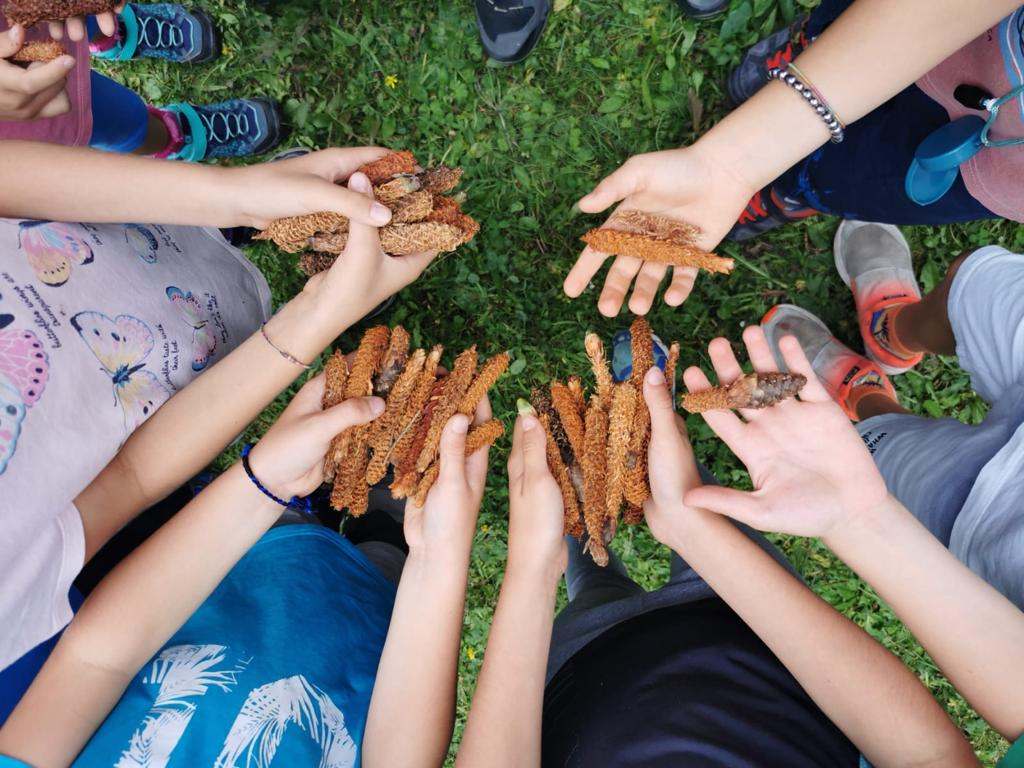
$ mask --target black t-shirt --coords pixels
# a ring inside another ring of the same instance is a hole
[[[554,768],[651,767],[747,768],[753,766],[855,768],[860,757],[855,747],[813,702],[779,660],[723,601],[713,598],[645,613],[610,629],[573,656],[552,679],[545,691],[541,765]]]

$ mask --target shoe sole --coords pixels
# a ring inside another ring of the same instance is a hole
[[[852,291],[852,280],[842,254],[842,245],[845,231],[855,229],[865,224],[865,222],[844,219],[837,229],[833,242],[834,262],[837,272],[846,286]],[[886,364],[875,356],[861,333],[865,349],[865,355],[885,372],[887,376],[899,375],[913,369],[917,365],[899,367]]]

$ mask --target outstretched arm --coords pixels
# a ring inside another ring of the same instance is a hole
[[[212,461],[253,418],[302,373],[304,368],[280,355],[258,331],[230,354],[174,396],[129,438],[116,457],[74,501],[84,523],[87,559],[138,513],[160,500]],[[311,279],[304,290],[266,324],[266,333],[276,346],[300,360],[311,362],[341,333],[356,322],[382,300],[413,281],[437,254],[391,257],[382,253],[375,228],[352,221],[346,252],[329,271]],[[372,201],[368,179],[360,172],[349,179],[349,194]],[[349,174],[364,161],[362,151],[355,151],[350,158]]]
[[[469,419],[458,414],[449,421],[441,437],[440,474],[422,509],[407,503],[404,530],[410,551],[402,573],[392,617],[371,700],[363,746],[363,764],[368,768],[400,766],[404,768],[435,768],[443,764],[451,739],[454,717],[458,661],[471,546],[486,481],[488,450],[483,448],[467,458],[464,453]],[[477,411],[477,422],[490,418],[490,405],[485,400]]]
[[[236,463],[128,557],[96,588],[70,625],[23,699],[0,731],[0,754],[18,758],[37,768],[68,766],[107,716],[135,674],[205,600],[235,564],[278,518],[283,509],[260,492]],[[308,382],[249,457],[254,474],[281,499],[307,495],[321,483],[323,457],[332,438],[347,427],[369,422],[384,410],[380,398],[353,399],[322,412],[323,376]],[[124,631],[124,617],[131,617],[131,632]]]
[[[830,139],[823,122],[789,87],[773,81],[722,120],[692,146],[634,156],[578,202],[582,211],[596,214],[621,201],[621,206],[682,219],[702,228],[701,246],[710,250],[718,244],[734,223],[753,194]],[[1021,5],[1017,0],[982,0],[970,3],[953,0],[856,0],[796,61],[802,72],[822,92],[839,117],[849,125],[893,96]],[[635,278],[635,286],[628,306],[633,313],[646,314],[667,271],[664,265],[618,256],[610,268],[597,306],[607,317],[617,314]],[[565,292],[574,298],[584,291],[608,255],[586,248],[564,281]],[[675,268],[664,301],[675,307],[689,296],[698,272],[691,268]]]
[[[687,495],[687,501],[727,514],[758,529],[821,537],[832,550],[880,593],[971,705],[999,732],[1013,741],[1024,732],[1024,649],[1024,615],[1006,598],[964,566],[896,500],[892,498],[858,434],[818,382],[796,339],[783,337],[780,345],[789,369],[809,377],[801,399],[742,426],[729,413],[708,413],[707,421],[751,471],[756,491],[750,494],[723,488],[700,488]],[[756,368],[769,371],[775,364],[759,327],[743,334]],[[727,343],[712,342],[711,359],[738,370]],[[733,378],[733,370],[725,371],[726,380]],[[694,378],[696,387],[707,383]]]
[[[249,166],[231,167],[173,162],[80,148],[25,141],[5,141],[0,144],[0,216],[95,223],[134,221],[150,223],[224,227],[241,226],[264,227],[273,219],[319,211],[335,211],[366,224],[381,226],[391,220],[388,208],[335,183],[345,181],[356,168],[387,153],[382,148],[330,149],[297,158]]]
[[[517,421],[509,464],[509,557],[482,668],[456,762],[457,768],[539,766],[541,755],[541,725],[544,685],[558,582],[566,565],[566,551],[562,536],[562,495],[547,466],[544,431],[535,415],[523,415]]]
[[[645,380],[644,394],[651,411],[652,431],[650,450],[651,497],[644,509],[653,534],[680,554],[768,646],[820,708],[874,764],[890,766],[973,766],[977,764],[969,744],[916,677],[892,654],[817,596],[728,520],[699,507],[684,505],[684,494],[699,483],[691,448],[677,424],[670,397],[661,372],[653,368]],[[688,382],[696,388],[695,369],[690,369]],[[800,497],[794,496],[789,503],[800,505]]]

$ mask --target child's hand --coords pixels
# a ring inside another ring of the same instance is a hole
[[[321,405],[324,389],[324,377],[322,373],[305,384],[295,396],[289,405],[250,453],[250,465],[256,478],[278,497],[287,500],[294,496],[305,497],[323,483],[323,461],[331,440],[340,432],[350,427],[371,422],[383,413],[385,401],[376,397],[350,399],[325,411]]]
[[[622,207],[680,219],[699,227],[703,230],[697,244],[709,250],[716,246],[733,225],[754,191],[746,181],[732,172],[720,158],[709,156],[699,143],[694,146],[633,156],[577,203],[585,213],[597,213],[620,201]],[[636,282],[629,304],[630,311],[640,315],[648,313],[667,270],[666,265],[618,256],[609,269],[598,304],[601,313],[610,317],[617,315],[635,277]],[[574,299],[583,293],[608,256],[586,247],[564,281],[564,292]],[[697,275],[697,269],[676,267],[664,300],[673,307],[682,304],[691,292]]]
[[[463,557],[468,556],[486,483],[489,449],[484,448],[467,457],[465,453],[465,443],[470,421],[465,415],[456,415],[450,419],[443,431],[439,450],[440,474],[428,494],[424,507],[417,507],[410,501],[406,506],[404,527],[405,537],[411,552],[418,551],[457,561]],[[490,419],[492,410],[486,397],[477,408],[474,423],[478,424]]]
[[[384,300],[414,281],[438,254],[433,252],[403,256],[390,256],[382,251],[377,228],[351,219],[346,248],[329,270],[316,275],[307,282],[306,290],[315,296],[317,306],[322,308],[325,316],[342,328],[349,327]],[[365,203],[373,200],[372,187],[368,178],[363,173],[355,173],[349,178],[348,189]]]
[[[684,498],[688,491],[700,486],[701,482],[691,445],[687,437],[685,423],[674,410],[671,394],[661,370],[655,366],[645,375],[643,393],[651,418],[651,434],[648,458],[648,467],[651,495],[644,505],[645,517],[653,537],[678,552],[686,539],[684,528],[698,512],[684,505]]]
[[[50,35],[54,40],[62,40],[66,29],[69,38],[76,42],[85,39],[87,32],[86,20],[84,16],[73,16],[62,20],[53,20],[48,23]],[[94,17],[101,32],[108,37],[114,36],[117,31],[117,15],[124,9],[124,3],[120,3],[112,12],[98,14]]]
[[[5,33],[0,33],[0,121],[18,121],[52,117],[67,113],[71,106],[65,90],[67,77],[76,62],[71,56],[63,55],[50,62],[32,64],[26,69],[7,60],[24,45],[25,31],[21,25],[15,25]]]
[[[567,551],[564,539],[563,501],[560,489],[548,466],[546,454],[546,433],[535,415],[526,414],[518,417],[515,425],[512,448],[508,462],[509,484],[509,524],[507,573],[515,572],[527,575],[541,575],[557,581],[567,566]]]
[[[249,226],[262,229],[275,219],[323,211],[337,212],[364,224],[381,226],[390,222],[391,210],[364,195],[342,186],[358,168],[387,154],[388,150],[376,147],[334,148],[310,153],[300,157],[254,165],[219,170],[225,180],[225,188],[217,193],[219,203],[226,206],[223,226]]]
[[[714,486],[700,487],[685,494],[685,503],[730,516],[757,529],[806,536],[824,536],[888,499],[886,486],[856,430],[820,384],[795,337],[784,337],[779,344],[788,369],[808,377],[799,399],[790,399],[764,409],[742,411],[744,420],[731,411],[719,410],[703,413],[706,422],[748,468],[755,491],[750,493]],[[749,356],[756,372],[770,372],[778,369],[761,327],[752,325],[743,333]],[[727,340],[720,338],[712,342],[708,350],[720,383],[727,384],[741,376],[741,368]],[[698,368],[689,368],[683,377],[690,392],[709,388],[708,379]]]

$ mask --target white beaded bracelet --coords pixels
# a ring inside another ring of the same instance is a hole
[[[777,80],[796,91],[823,121],[831,134],[830,141],[837,144],[842,142],[844,138],[844,126],[820,93],[810,84],[788,71],[775,67],[767,71],[770,79]]]

